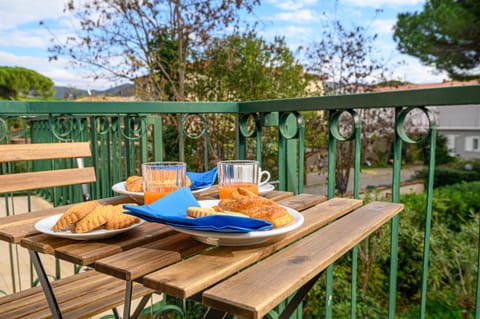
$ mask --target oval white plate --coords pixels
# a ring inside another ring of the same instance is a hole
[[[170,226],[168,226],[180,232],[188,234],[200,242],[211,245],[222,246],[246,246],[253,245],[280,238],[289,232],[295,230],[303,224],[304,218],[302,214],[295,210],[288,207],[285,207],[294,218],[293,222],[285,226],[269,230],[259,231],[254,231],[246,233],[226,233],[216,232],[200,231]],[[219,200],[205,200],[199,201],[200,207],[211,207],[218,204]]]
[[[144,193],[142,192],[131,192],[126,190],[126,183],[125,181],[114,184],[112,187],[112,190],[117,193],[130,196],[131,198],[137,202],[142,203],[143,203],[144,197]],[[206,187],[194,190],[191,190],[193,194],[202,192],[207,190],[212,187],[211,186],[211,185]]]
[[[111,237],[137,227],[144,223],[142,219],[137,223],[125,228],[109,230],[101,229],[97,229],[87,233],[73,233],[70,231],[63,231],[53,232],[53,226],[62,215],[63,214],[58,214],[43,219],[37,222],[34,227],[38,231],[42,233],[58,237],[67,238],[77,240],[84,240],[101,239]]]

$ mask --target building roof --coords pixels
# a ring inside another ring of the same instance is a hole
[[[373,89],[373,91],[378,92],[391,91],[400,90],[419,89],[440,88],[445,87],[460,86],[475,85],[480,84],[480,80],[472,80],[468,81],[446,81],[439,83],[419,84],[415,84],[409,83],[390,86],[378,86]]]

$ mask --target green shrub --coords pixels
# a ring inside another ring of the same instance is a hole
[[[430,246],[426,317],[438,319],[449,318],[462,318],[462,312],[472,314],[472,309],[477,271],[480,202],[477,197],[480,193],[480,182],[461,183],[434,189],[432,213],[432,229],[430,239]],[[399,216],[398,260],[397,279],[397,316],[402,319],[419,317],[423,258],[425,218],[427,194],[404,194],[400,201],[405,205],[405,209]],[[388,278],[390,271],[390,227],[386,226],[359,245],[357,296],[357,318],[385,318],[388,307]],[[333,310],[334,318],[348,318],[350,313],[351,254],[347,254],[334,264]],[[325,312],[325,279],[323,275],[304,302],[304,318],[316,318],[323,317]]]
[[[461,161],[449,164],[438,166],[435,168],[434,177],[434,186],[435,188],[443,186],[455,184],[465,182],[480,181],[480,160],[472,160],[470,161]],[[416,172],[413,179],[424,179],[426,184],[428,176],[428,169],[424,169]]]

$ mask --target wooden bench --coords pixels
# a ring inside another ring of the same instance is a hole
[[[122,305],[125,297],[125,281],[91,270],[52,282],[52,287],[54,290],[62,317],[76,319],[85,318],[89,318],[95,315]],[[52,314],[47,302],[44,292],[40,286],[37,286],[9,295],[0,298],[0,319],[10,319],[14,318],[31,319],[43,319],[52,318]],[[132,298],[139,298],[152,293],[150,289],[144,287],[140,284],[134,283]]]
[[[93,271],[73,275],[53,282],[49,281],[37,252],[29,250],[30,255],[42,287],[35,287],[0,298],[0,318],[59,318],[63,316],[67,318],[87,318],[123,304],[126,289],[124,281]],[[90,183],[96,181],[95,171],[93,167],[85,167],[81,166],[73,168],[55,169],[36,172],[16,173],[0,175],[0,193],[8,193],[50,187]],[[68,159],[82,159],[91,156],[89,142],[73,142],[67,143],[9,144],[0,145],[0,163],[45,160]],[[55,211],[64,212],[66,206],[49,210],[0,218],[0,239],[12,243],[19,243],[23,238],[37,233],[32,222],[53,214]],[[150,296],[152,291],[139,285],[135,284],[132,297]]]
[[[280,303],[297,291],[297,294],[279,318],[288,318],[309,290],[315,283],[323,270],[404,209],[402,204],[379,202],[372,202],[328,225],[302,240],[295,243],[274,255],[204,292],[202,296],[202,303],[220,311],[237,315],[243,318],[260,319]]]

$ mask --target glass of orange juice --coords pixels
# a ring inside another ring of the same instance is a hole
[[[186,185],[186,163],[182,162],[150,162],[142,164],[142,175],[144,187],[144,204],[149,204]]]
[[[235,190],[240,187],[247,189],[253,193],[258,194],[258,180],[259,170],[258,161],[252,160],[226,160],[217,162],[218,174],[218,178],[220,199],[225,199]]]

